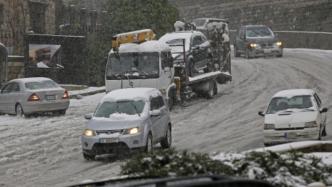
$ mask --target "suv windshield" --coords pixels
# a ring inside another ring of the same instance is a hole
[[[55,88],[59,87],[56,83],[50,80],[45,80],[47,81],[33,82],[29,82],[25,83],[25,87],[28,89],[33,90],[42,89]]]
[[[108,64],[107,69],[107,79],[118,79],[129,78],[133,79],[152,78],[159,78],[159,53],[155,52],[153,53],[127,53],[111,54]]]
[[[267,112],[267,114],[273,114],[277,112],[282,111],[289,109],[301,109],[310,108],[314,105],[312,105],[311,97],[310,95],[306,95],[304,96],[295,96],[290,98],[284,97],[277,97],[272,99],[269,105]]]
[[[272,32],[269,28],[265,27],[248,27],[246,30],[246,37],[273,37],[273,33]]]
[[[101,117],[108,118],[111,116],[110,115],[118,113],[121,114],[134,115],[142,113],[143,110],[145,105],[145,102],[141,100],[136,101],[130,100],[124,100],[126,101],[121,101],[113,102],[107,101],[101,104],[100,106],[95,113],[95,117]]]

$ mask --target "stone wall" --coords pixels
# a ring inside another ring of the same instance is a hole
[[[36,20],[36,26],[42,27],[43,33],[55,34],[56,28],[55,20],[56,20],[55,12],[56,10],[56,6],[59,1],[57,0],[33,0],[28,1],[24,0],[0,0],[0,15],[1,19],[0,26],[0,42],[4,44],[8,48],[9,54],[18,54],[22,55],[24,50],[23,37],[25,33],[30,32],[34,32],[34,26],[31,21]],[[36,9],[31,10],[31,2],[42,8],[43,16],[37,16],[33,18],[31,13],[36,11]],[[39,22],[44,24],[38,26]]]
[[[264,24],[269,26],[276,30],[293,30],[316,31],[332,31],[332,0],[326,0],[268,0],[170,0],[180,11],[181,16],[189,20],[199,17],[209,17],[228,18],[230,22],[230,27],[235,30],[239,25],[250,24]]]

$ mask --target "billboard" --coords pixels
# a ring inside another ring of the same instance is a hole
[[[33,67],[40,68],[64,68],[61,61],[62,51],[61,45],[51,44],[29,44],[29,65]]]
[[[47,77],[53,79],[59,83],[68,84],[86,84],[88,81],[88,76],[86,76],[89,67],[86,61],[86,36],[57,35],[40,34],[26,34],[25,37],[25,77]]]

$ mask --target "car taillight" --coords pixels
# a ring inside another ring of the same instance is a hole
[[[69,97],[68,91],[66,89],[62,98],[63,99],[68,99]]]
[[[28,101],[39,101],[40,99],[40,97],[35,93],[33,93],[28,99]]]

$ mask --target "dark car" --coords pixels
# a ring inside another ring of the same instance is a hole
[[[280,41],[269,27],[262,25],[249,25],[243,26],[238,30],[238,33],[234,42],[234,56],[237,57],[243,55],[247,58],[253,58],[255,57],[271,55],[279,57],[283,57],[283,43]]]
[[[201,73],[208,71],[211,61],[211,47],[210,43],[202,32],[198,31],[183,31],[179,32],[167,33],[158,40],[169,45],[171,49],[172,55],[175,61],[175,65],[179,61],[183,61],[183,57],[184,49],[185,47],[185,53],[188,60],[190,69],[189,70],[189,76],[193,77]],[[185,44],[183,47],[183,39]]]

